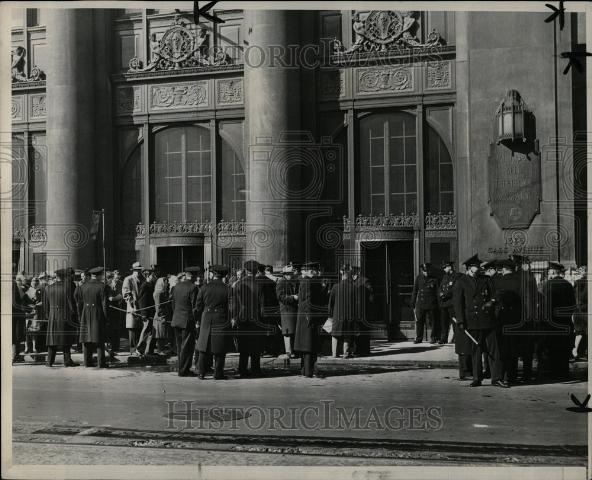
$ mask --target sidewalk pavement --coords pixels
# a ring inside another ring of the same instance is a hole
[[[427,368],[458,368],[457,356],[453,344],[438,345],[427,342],[416,344],[410,341],[396,342],[389,342],[385,340],[371,340],[371,355],[349,358],[334,358],[330,356],[319,356],[318,365],[387,366],[411,366]],[[141,357],[130,356],[128,352],[122,352],[117,355],[117,361],[108,363],[114,367],[133,367],[170,365],[172,367],[176,365],[177,357],[168,357],[160,355],[148,355]],[[285,355],[273,356],[266,355],[262,357],[261,362],[263,367],[298,368],[300,364],[300,359],[288,360]],[[13,364],[15,366],[44,364],[46,360],[46,354],[24,355],[25,362]],[[236,368],[238,364],[238,353],[227,353],[225,368]],[[578,361],[570,364],[572,370],[587,370],[587,361]],[[82,364],[82,353],[73,353],[72,357],[75,362]],[[58,353],[55,365],[60,366],[63,360],[62,354]]]

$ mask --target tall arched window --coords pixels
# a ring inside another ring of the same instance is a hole
[[[450,155],[446,146],[436,131],[431,126],[427,130],[427,147],[425,167],[426,183],[426,193],[425,197],[426,205],[426,211],[433,213],[454,213],[454,207],[453,165]]]
[[[202,222],[211,220],[211,145],[209,129],[198,126],[186,126],[165,129],[156,133],[155,138],[154,181],[154,221],[170,223],[175,222],[182,223],[195,221]]]
[[[415,117],[409,113],[397,112],[395,113],[374,114],[363,118],[360,122],[360,144],[358,168],[359,212],[365,215],[392,214],[413,214],[417,212],[416,164],[417,166]]]
[[[245,159],[243,153],[243,122],[229,121],[227,122],[221,122],[219,126],[220,140],[220,172],[219,179],[220,193],[217,198],[219,206],[218,210],[221,215],[221,219],[240,221],[246,219],[246,197],[245,193],[246,183],[245,171],[246,171]]]

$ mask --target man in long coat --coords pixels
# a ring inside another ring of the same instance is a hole
[[[293,265],[287,265],[282,269],[283,277],[279,279],[276,285],[276,292],[279,303],[281,320],[281,332],[284,338],[285,351],[288,358],[292,357],[293,348],[298,308],[298,284],[292,277],[294,270]]]
[[[183,280],[177,283],[172,291],[172,304],[173,314],[171,326],[174,330],[176,343],[178,362],[178,376],[196,376],[190,369],[193,362],[193,358],[195,349],[196,325],[197,320],[196,315],[196,301],[198,290],[194,282],[193,277],[194,272],[198,271],[199,267],[186,267],[183,277]]]
[[[120,274],[118,270],[114,270],[107,279],[106,289],[108,310],[108,340],[110,344],[110,356],[112,360],[120,350],[120,334],[123,321],[123,313],[121,310],[123,306],[122,283],[120,279]]]
[[[258,262],[251,260],[244,263],[245,275],[235,283],[232,296],[231,317],[236,328],[237,344],[239,355],[239,363],[238,372],[240,377],[257,376],[262,375],[260,364],[260,358],[264,348],[267,326],[263,320],[263,309],[264,301],[263,292],[255,277],[258,266]],[[251,371],[248,370],[249,357],[251,364]]]
[[[573,356],[577,358],[586,358],[588,327],[588,282],[587,273],[584,271],[581,277],[576,280],[574,284],[574,290],[576,302],[576,310],[574,314],[574,332],[576,336],[573,352]]]
[[[131,269],[132,273],[124,279],[122,286],[122,295],[127,307],[126,320],[126,329],[128,330],[130,350],[130,355],[139,355],[137,348],[137,344],[142,325],[140,316],[134,314],[139,307],[137,302],[140,288],[143,278],[141,274],[143,269],[139,262],[135,262]]]
[[[454,285],[453,298],[455,314],[458,321],[459,330],[466,329],[472,337],[476,340],[477,344],[473,344],[472,358],[473,366],[473,380],[470,386],[477,387],[482,384],[483,372],[482,357],[484,353],[488,355],[491,371],[491,385],[507,388],[508,386],[501,378],[501,366],[494,311],[495,295],[495,287],[491,278],[480,274],[479,270],[481,262],[476,254],[463,263],[467,268],[467,275],[460,278]]]
[[[354,337],[357,332],[357,322],[359,313],[358,304],[358,289],[351,277],[351,269],[349,265],[343,265],[340,270],[341,276],[341,280],[333,286],[329,297],[328,308],[329,317],[332,318],[332,349],[333,357],[337,357],[337,347],[339,339],[343,341],[343,358],[353,357],[353,353],[350,349],[352,345]]]
[[[372,316],[372,309],[374,301],[374,290],[368,278],[361,274],[360,267],[354,266],[352,269],[352,279],[357,292],[356,300],[357,308],[357,320],[355,342],[355,350],[356,354],[361,356],[370,354],[370,336],[371,326],[368,321]]]
[[[153,295],[155,308],[154,325],[154,334],[156,341],[156,354],[165,354],[166,343],[170,336],[170,323],[172,319],[172,310],[170,302],[170,287],[169,280],[167,275],[161,275],[156,281]]]
[[[264,351],[269,354],[277,354],[279,349],[276,342],[278,330],[278,326],[280,322],[280,309],[276,289],[276,283],[266,275],[266,265],[259,264],[255,278],[261,291],[263,296],[262,315],[262,320],[266,327],[266,336],[265,340]]]
[[[550,261],[548,271],[548,279],[542,286],[541,290],[543,301],[543,317],[546,323],[547,332],[544,339],[545,350],[548,356],[549,368],[553,376],[559,378],[567,378],[569,374],[569,361],[574,339],[572,317],[576,307],[576,300],[573,286],[560,275],[565,271],[563,265]]]
[[[76,300],[78,308],[80,321],[80,332],[79,341],[83,346],[83,365],[87,367],[91,366],[92,354],[92,348],[97,347],[98,368],[107,368],[105,356],[105,344],[107,337],[107,295],[105,285],[103,281],[103,267],[96,267],[89,270],[91,278],[79,287]]]
[[[43,297],[44,309],[48,314],[48,321],[46,335],[46,344],[48,349],[47,366],[52,367],[55,361],[57,350],[61,348],[63,352],[65,367],[73,367],[79,365],[73,362],[71,356],[71,344],[78,342],[77,333],[77,314],[76,303],[74,297],[74,286],[71,280],[68,276],[68,270],[64,269],[60,269],[55,272],[56,276],[56,282],[45,288]]]
[[[227,274],[228,270],[224,265],[211,265],[209,269],[211,280],[199,290],[196,301],[196,316],[200,321],[200,330],[196,348],[199,352],[197,369],[199,378],[204,379],[208,365],[214,357],[214,379],[219,380],[225,379],[224,370],[225,357],[230,347],[232,336],[229,313],[229,294],[230,287],[223,282],[222,278]]]
[[[501,376],[509,385],[517,382],[518,360],[520,349],[520,336],[516,332],[516,327],[520,325],[522,320],[521,276],[514,271],[515,265],[510,259],[498,262],[502,269],[502,274],[494,277],[496,308],[496,317],[502,369]]]
[[[322,291],[321,280],[317,275],[318,263],[314,262],[309,262],[302,265],[302,278],[300,279],[299,292],[298,317],[296,327],[295,341],[294,345],[295,351],[302,354],[302,372],[303,376],[311,378],[312,377],[323,378],[324,376],[316,370],[316,362],[320,346],[320,329],[327,316],[327,309],[322,299]]]

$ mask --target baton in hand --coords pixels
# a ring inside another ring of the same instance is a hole
[[[472,335],[465,329],[463,329],[463,331],[470,339],[475,345],[478,345],[478,343]],[[455,317],[451,317],[454,322],[458,325],[458,322]]]

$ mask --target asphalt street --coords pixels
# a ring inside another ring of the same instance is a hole
[[[167,367],[91,369],[27,365],[13,368],[13,451],[15,463],[123,463],[139,463],[136,453],[141,447],[144,464],[177,463],[283,465],[392,465],[448,463],[469,464],[586,465],[586,414],[571,411],[570,393],[584,399],[588,383],[581,381],[517,386],[506,390],[486,385],[468,389],[468,383],[455,380],[456,370],[387,366],[342,365],[325,367],[326,379],[307,379],[296,375],[293,369],[272,368],[266,378],[215,380],[179,377]]]

